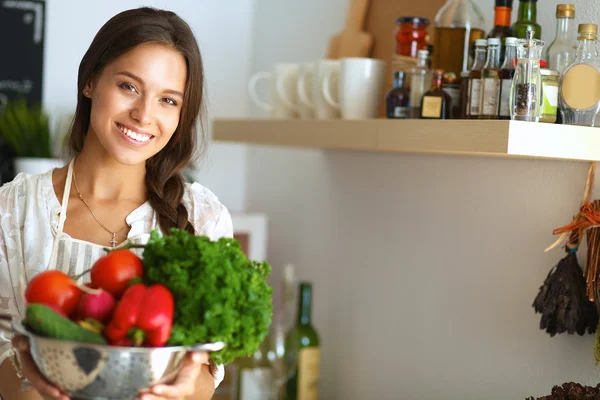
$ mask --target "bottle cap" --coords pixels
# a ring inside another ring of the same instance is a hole
[[[442,69],[434,69],[433,71],[433,75],[437,77],[443,77],[444,73],[444,70]]]
[[[475,45],[478,46],[487,46],[487,40],[485,39],[478,39],[475,41]]]
[[[505,45],[516,45],[518,41],[518,38],[512,37],[506,37],[505,40]]]
[[[565,18],[574,19],[575,17],[575,5],[571,4],[558,4],[556,10],[556,17],[559,18]]]
[[[589,34],[596,35],[598,32],[598,26],[595,24],[579,24],[578,29],[578,33],[581,34]]]
[[[419,17],[414,17],[408,16],[410,17],[401,17],[397,18],[396,23],[398,24],[402,24],[407,23],[415,25],[429,25],[429,21],[427,18]]]
[[[513,0],[496,0],[495,3],[495,7],[504,7],[513,9],[512,8]]]
[[[417,57],[420,58],[427,58],[429,55],[429,51],[427,50],[418,50]]]
[[[488,41],[487,42],[488,46],[493,45],[499,45],[501,44],[501,40],[498,38],[490,38],[486,40]]]

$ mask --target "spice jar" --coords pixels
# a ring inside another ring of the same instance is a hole
[[[544,44],[541,40],[533,39],[534,31],[527,31],[527,38],[519,40],[517,49],[518,53],[517,63],[511,87],[510,104],[509,104],[511,119],[516,120],[525,121],[538,122],[540,117],[541,93],[541,85],[540,60]]]
[[[397,71],[407,71],[416,65],[416,59],[419,50],[426,50],[429,43],[429,35],[427,30],[429,25],[429,20],[421,17],[399,17],[396,22],[395,38],[396,42],[396,48],[393,60],[393,68]]]
[[[560,72],[544,68],[543,68],[540,70],[542,83],[542,90],[541,97],[542,101],[540,109],[540,122],[555,123],[557,119],[558,101],[559,84]]]

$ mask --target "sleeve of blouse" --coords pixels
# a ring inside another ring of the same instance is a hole
[[[10,255],[8,250],[9,244],[12,240],[10,234],[15,224],[15,218],[13,214],[14,202],[12,199],[12,191],[8,185],[0,188],[0,313],[7,314],[15,314],[16,309],[11,276],[8,263],[8,258]],[[8,357],[12,351],[12,346],[10,340],[11,336],[4,332],[0,331],[0,366]]]

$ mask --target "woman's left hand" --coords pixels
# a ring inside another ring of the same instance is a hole
[[[195,352],[188,355],[184,361],[181,370],[173,383],[169,385],[160,384],[152,387],[146,392],[140,393],[139,400],[181,400],[194,394],[196,390],[196,383],[203,368],[202,365],[207,363],[209,359],[208,353],[204,352]]]

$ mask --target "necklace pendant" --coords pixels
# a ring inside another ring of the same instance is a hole
[[[117,234],[113,233],[113,236],[110,242],[111,247],[114,248],[116,247],[117,243],[116,239],[116,235]]]

